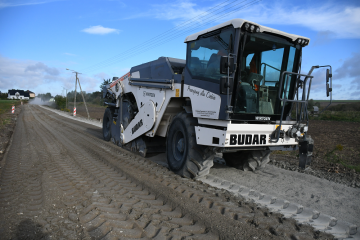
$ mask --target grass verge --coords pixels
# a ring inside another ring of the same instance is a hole
[[[324,112],[317,116],[310,116],[310,119],[313,120],[327,120],[336,121],[355,122],[360,122],[360,111],[324,111]]]
[[[0,100],[0,129],[4,127],[6,124],[10,123],[11,119],[4,114],[8,113],[11,113],[12,106],[16,106],[15,107],[21,104],[21,101],[17,100]]]
[[[10,113],[11,111],[12,106],[17,106],[21,104],[22,103],[18,100],[0,100],[0,115],[7,112]]]

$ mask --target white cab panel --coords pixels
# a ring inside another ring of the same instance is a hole
[[[221,99],[220,96],[212,92],[203,89],[188,85],[184,84],[183,95],[184,97],[188,97],[192,100],[191,101],[193,115],[196,119],[197,118],[218,119],[220,110]]]

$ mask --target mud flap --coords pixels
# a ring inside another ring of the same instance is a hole
[[[312,136],[307,136],[306,140],[300,140],[299,143],[299,167],[303,169],[305,169],[306,165],[310,165],[312,157],[314,140],[310,137]]]

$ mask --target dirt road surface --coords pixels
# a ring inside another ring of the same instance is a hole
[[[316,231],[310,226],[297,224],[294,219],[286,219],[276,213],[272,214],[267,209],[259,208],[254,204],[228,194],[224,191],[211,188],[206,184],[181,178],[156,163],[132,154],[108,142],[102,141],[101,130],[91,125],[69,120],[33,105],[25,105],[20,113],[10,145],[3,161],[5,165],[1,168],[0,185],[0,239],[7,239],[222,239],[332,239],[331,235]]]

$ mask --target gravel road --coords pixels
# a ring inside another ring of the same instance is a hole
[[[266,208],[259,208],[255,204],[200,182],[181,178],[155,162],[140,157],[102,140],[101,128],[68,119],[34,105],[24,105],[18,118],[16,127],[6,154],[2,160],[5,164],[0,173],[0,239],[315,239],[333,239],[331,235],[316,231],[311,226],[298,224],[292,219],[283,218],[281,214],[269,212]]]

